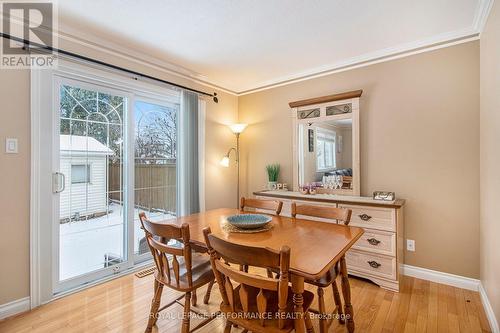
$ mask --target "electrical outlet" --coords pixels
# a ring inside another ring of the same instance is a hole
[[[407,251],[409,251],[414,252],[415,250],[415,241],[410,239],[407,239]]]

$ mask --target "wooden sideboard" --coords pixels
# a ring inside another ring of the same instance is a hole
[[[352,215],[350,225],[361,227],[366,231],[346,255],[347,266],[350,274],[370,280],[383,288],[399,292],[400,277],[402,273],[404,232],[403,208],[405,201],[399,198],[394,201],[379,201],[368,197],[318,194],[314,195],[304,195],[298,192],[286,191],[262,191],[253,193],[257,198],[266,199],[276,198],[283,202],[282,216],[291,216],[291,202],[304,203],[325,206],[348,208],[352,210]],[[323,220],[327,223],[333,223],[334,221]]]

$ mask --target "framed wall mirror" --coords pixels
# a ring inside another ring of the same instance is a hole
[[[360,195],[359,103],[362,90],[289,103],[292,108],[293,126],[293,191],[299,191],[304,188],[314,188],[316,193],[327,194]]]

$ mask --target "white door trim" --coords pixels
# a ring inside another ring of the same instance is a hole
[[[32,309],[40,305],[41,300],[40,287],[40,232],[39,228],[40,206],[40,169],[39,165],[40,157],[40,118],[41,108],[40,88],[41,71],[31,69],[31,94],[30,98],[31,108],[31,152],[30,156],[31,162],[31,169],[30,173],[31,177],[30,186],[30,308]]]

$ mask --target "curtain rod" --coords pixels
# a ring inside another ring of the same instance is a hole
[[[85,61],[93,63],[116,70],[122,71],[136,76],[145,78],[165,84],[166,84],[190,91],[203,95],[211,97],[215,103],[219,103],[216,91],[212,94],[202,91],[191,88],[155,77],[118,66],[111,64],[95,59],[71,52],[64,50],[41,44],[0,32],[0,36],[4,38],[19,42],[24,44],[23,49],[28,49],[29,51],[31,45],[43,50],[79,59]]]

